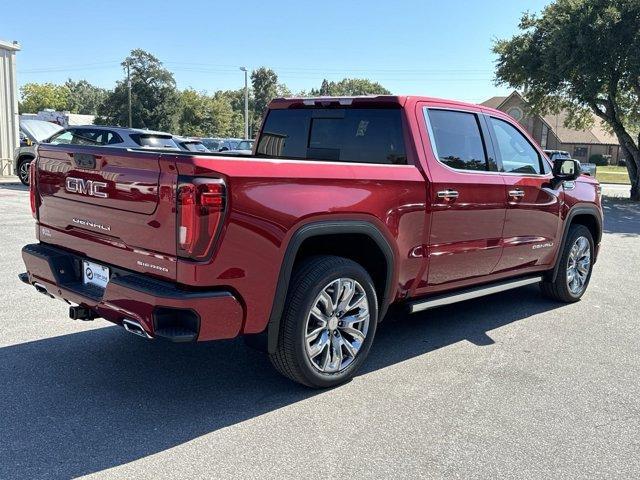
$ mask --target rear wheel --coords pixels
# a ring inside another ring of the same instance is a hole
[[[544,294],[553,299],[565,302],[575,302],[579,300],[586,290],[591,277],[594,251],[594,242],[591,232],[583,225],[572,225],[569,230],[567,239],[560,260],[560,267],[554,282],[541,282],[541,288]]]
[[[310,387],[321,388],[331,387],[345,382],[352,378],[367,356],[376,331],[378,311],[377,300],[372,280],[362,266],[348,259],[331,256],[313,257],[304,262],[294,272],[281,322],[277,350],[269,358],[280,373],[295,381]]]
[[[32,160],[31,158],[27,158],[19,161],[17,175],[20,179],[21,183],[27,186],[29,185],[29,168]]]

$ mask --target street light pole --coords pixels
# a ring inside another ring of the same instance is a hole
[[[245,91],[244,114],[244,139],[249,139],[248,126],[249,121],[248,116],[248,71],[246,67],[240,67],[240,70],[244,72],[244,87]]]
[[[128,59],[126,65],[127,69],[127,75],[128,97],[128,125],[130,129],[132,126],[132,107],[131,88],[130,67]]]

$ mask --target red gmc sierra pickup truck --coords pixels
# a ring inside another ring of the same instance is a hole
[[[599,185],[592,177],[582,176],[576,160],[562,159],[552,164],[517,122],[501,112],[471,104],[413,96],[378,96],[345,98],[275,99],[270,105],[252,155],[243,157],[78,145],[41,145],[31,171],[30,205],[37,223],[38,243],[24,246],[22,254],[27,271],[19,277],[41,293],[68,301],[72,319],[104,318],[146,339],[162,338],[177,342],[225,339],[241,335],[264,347],[277,370],[293,380],[312,387],[330,387],[350,379],[366,359],[378,326],[391,304],[415,312],[539,282],[543,293],[565,303],[579,300],[587,287],[601,240],[602,216]]]

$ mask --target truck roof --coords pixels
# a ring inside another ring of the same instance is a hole
[[[454,100],[423,96],[397,95],[367,95],[363,96],[342,96],[308,97],[297,97],[277,98],[272,100],[268,107],[272,109],[284,109],[292,107],[311,106],[328,106],[332,105],[357,106],[383,106],[388,107],[392,106],[403,107],[409,99],[414,102],[419,101],[446,103],[453,106],[478,108],[479,106],[484,110],[494,110],[487,107],[471,103]]]

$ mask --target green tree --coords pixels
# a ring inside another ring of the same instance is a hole
[[[179,96],[173,75],[169,72],[155,56],[141,49],[132,50],[130,55],[122,64],[125,71],[128,63],[131,72],[132,108],[132,127],[163,130],[171,132],[176,130],[180,111]],[[108,96],[99,109],[100,118],[96,121],[124,126],[128,125],[128,93],[126,78],[117,82],[115,89]]]
[[[99,108],[108,96],[108,90],[95,86],[84,80],[75,81],[68,79],[64,86],[68,91],[68,97],[65,109],[73,113],[96,115]]]
[[[41,110],[49,108],[59,111],[65,110],[67,106],[69,97],[69,91],[67,87],[50,83],[39,84],[37,83],[28,83],[20,88],[21,98],[19,105],[19,113],[36,113]]]
[[[545,8],[540,15],[524,14],[519,24],[520,32],[512,38],[495,41],[494,50],[498,56],[495,82],[523,90],[534,113],[552,113],[567,108],[570,112],[569,124],[576,127],[588,125],[596,115],[608,124],[619,140],[626,158],[631,184],[631,199],[640,200],[640,140],[637,136],[640,122],[640,0],[557,0]]]
[[[391,92],[385,88],[379,83],[366,79],[353,79],[345,78],[337,82],[328,81],[324,78],[320,89],[311,89],[310,96],[343,96],[366,95],[389,95]]]
[[[236,90],[217,91],[214,95],[214,98],[222,102],[228,103],[231,107],[232,112],[228,136],[233,137],[244,137],[244,88]],[[249,92],[249,108],[250,126],[251,124],[251,111],[253,104],[253,98],[251,90]]]
[[[253,95],[253,99],[251,107],[252,115],[250,122],[253,132],[257,132],[260,126],[264,112],[266,111],[267,106],[270,101],[278,96],[278,78],[276,73],[271,69],[262,67],[251,72],[251,80]]]
[[[180,94],[181,111],[178,122],[180,134],[194,136],[208,136],[223,137],[236,136],[238,132],[237,123],[237,115],[234,111],[229,97],[222,95],[207,96],[206,94],[188,88]],[[240,121],[240,134],[242,131],[242,121]]]
[[[211,99],[204,94],[191,89],[186,89],[180,93],[180,114],[178,120],[178,130],[182,135],[195,136],[204,136],[213,135],[212,128],[212,115],[210,105]]]

